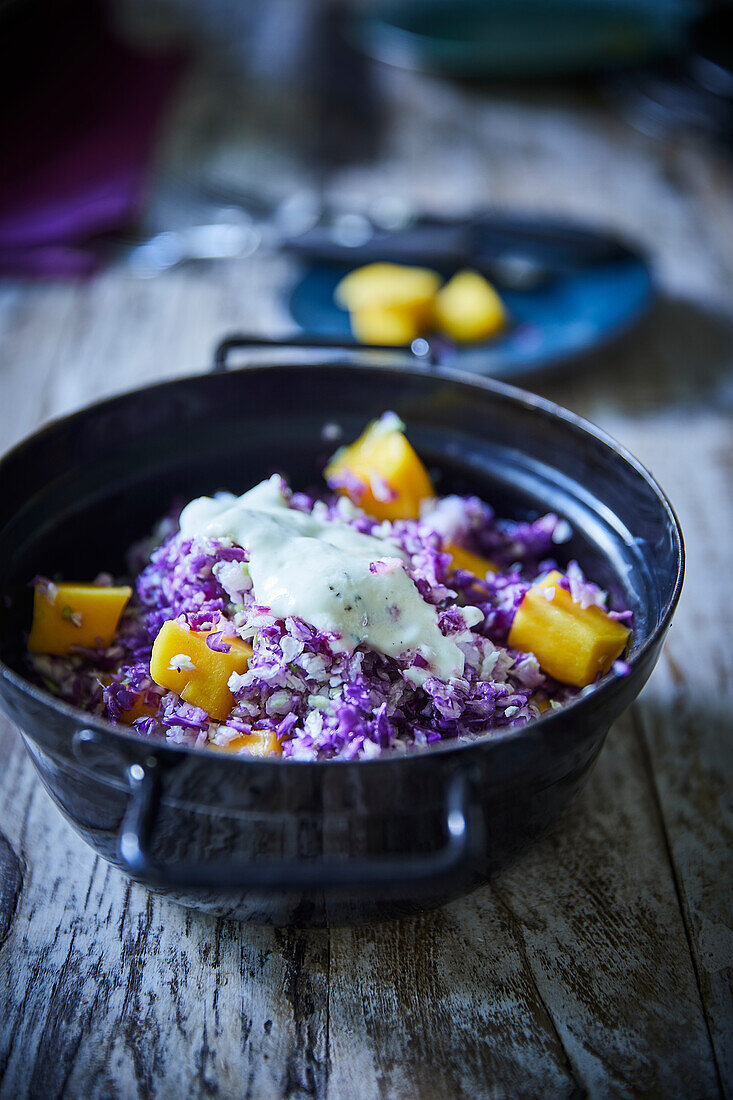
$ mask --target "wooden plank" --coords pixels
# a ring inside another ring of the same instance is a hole
[[[674,1096],[678,1095],[719,1096],[711,1047],[675,890],[669,875],[664,832],[651,791],[644,776],[632,720],[625,718],[615,726],[585,798],[584,814],[572,831],[567,826],[528,855],[520,867],[506,875],[496,888],[524,924],[528,955],[544,998],[555,1012],[557,1026],[578,1074],[591,1095]]]
[[[616,726],[577,807],[554,836],[542,842],[494,885],[433,915],[391,926],[333,931],[331,951],[330,1044],[332,1062],[328,1095],[347,1098],[361,1081],[360,1096],[570,1096],[719,1096],[714,1062],[656,807],[644,773],[632,724],[627,718]]]
[[[0,404],[0,444],[3,452],[52,413],[46,408],[45,397],[50,378],[54,375],[60,361],[67,370],[70,366],[58,355],[65,330],[73,324],[76,296],[73,288],[53,286],[33,289],[21,295],[11,294],[6,290],[3,296],[2,353],[0,357],[0,383],[4,399]]]
[[[117,267],[109,270],[87,285],[66,287],[40,285],[18,300],[6,293],[6,320],[0,332],[0,386],[14,398],[0,405],[0,445],[3,451],[40,423],[113,394],[183,374],[203,371],[211,367],[215,345],[232,330],[259,333],[287,328],[287,323],[278,292],[291,267],[282,257],[261,257],[249,264],[221,263],[214,279],[206,278],[198,268],[181,268],[160,279],[136,280]]]
[[[332,931],[330,983],[330,1060],[329,1097],[340,1100],[358,1096],[363,1100],[379,1097],[535,1097],[542,1094],[555,1097],[574,1097],[581,1091],[554,1024],[538,992],[512,917],[486,889],[435,913],[397,923]]]
[[[21,861],[4,835],[0,832],[0,948],[7,938],[14,918],[23,883],[23,871]]]
[[[2,747],[7,764],[0,779],[3,825],[15,850],[27,856],[27,871],[15,915],[0,954],[0,1098],[11,1100],[43,1096],[126,1097],[169,1095],[212,1097],[293,1097],[325,1095],[328,955],[328,933],[248,928],[190,913],[126,882],[122,875],[97,859],[61,818],[38,782],[17,736],[3,719]]]
[[[704,419],[684,426],[684,455],[691,477],[677,482],[673,498],[687,536],[688,582],[659,672],[637,713],[648,772],[658,798],[721,1081],[726,1095],[733,1096],[733,796],[733,658],[728,641],[733,630],[733,591],[726,581],[733,535],[733,418]],[[640,446],[662,481],[672,485],[680,464],[667,432],[660,426],[645,431]]]

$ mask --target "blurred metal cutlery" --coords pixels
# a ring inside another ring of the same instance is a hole
[[[217,212],[218,221],[165,231],[128,243],[125,259],[132,273],[147,278],[193,260],[244,259],[261,247],[285,251],[305,261],[357,266],[378,261],[428,266],[450,271],[469,266],[505,289],[529,290],[557,276],[564,276],[588,267],[622,261],[635,255],[628,246],[609,234],[590,231],[562,218],[486,212],[455,219],[415,213],[402,201],[374,203],[364,213],[326,206],[313,192],[297,192],[279,203],[250,193],[219,190],[218,196],[229,200],[227,208]]]

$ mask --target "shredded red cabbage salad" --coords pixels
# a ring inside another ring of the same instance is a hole
[[[497,519],[489,506],[477,498],[450,496],[427,502],[419,519],[379,523],[342,497],[327,496],[321,501],[283,486],[290,507],[351,524],[361,532],[394,539],[406,556],[406,568],[424,600],[436,607],[440,632],[453,637],[465,656],[464,676],[445,682],[430,676],[419,686],[404,674],[412,666],[424,668],[427,662],[419,653],[398,660],[358,645],[351,654],[334,647],[334,638],[295,618],[279,619],[254,601],[245,550],[226,539],[182,537],[175,519],[164,520],[157,533],[158,544],[136,545],[130,552],[135,593],[124,613],[114,644],[104,649],[82,650],[67,658],[30,654],[35,675],[54,693],[84,709],[116,722],[140,699],[155,712],[133,721],[139,734],[188,746],[225,745],[242,734],[269,729],[276,732],[284,757],[300,759],[371,758],[387,751],[404,752],[447,740],[468,739],[528,723],[549,707],[558,707],[579,693],[546,677],[533,654],[517,653],[505,644],[515,612],[532,581],[555,567],[557,547],[571,536],[567,522],[550,513],[529,523]],[[213,631],[207,642],[212,650],[227,651],[226,637],[236,633],[254,649],[246,672],[228,681],[237,702],[223,723],[151,681],[151,646],[164,621],[179,618],[192,629]],[[500,567],[484,579],[450,567],[449,542],[468,545]],[[606,595],[571,562],[563,580],[579,603],[604,605]],[[467,604],[479,609],[483,618],[469,630],[460,609]]]

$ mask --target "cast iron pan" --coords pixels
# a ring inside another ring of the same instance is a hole
[[[553,821],[581,786],[610,726],[641,690],[655,663],[680,592],[683,572],[682,536],[669,502],[643,466],[600,431],[554,404],[504,385],[417,363],[411,366],[373,350],[358,364],[349,351],[319,350],[305,364],[290,352],[280,365],[263,365],[263,352],[247,369],[227,370],[232,350],[253,342],[236,336],[220,345],[216,371],[127,393],[55,422],[16,447],[0,463],[0,694],[53,801],[95,851],[137,881],[196,909],[253,922],[314,924],[382,918],[431,907],[467,891],[506,864]],[[594,692],[520,730],[501,730],[469,744],[445,743],[425,753],[360,762],[244,759],[152,741],[64,704],[27,680],[24,654],[31,609],[30,577],[39,572],[84,580],[102,570],[123,571],[125,548],[149,529],[176,496],[186,499],[225,487],[238,493],[278,468],[298,487],[315,485],[331,443],[324,442],[323,426],[338,424],[348,440],[384,409],[394,409],[408,424],[410,437],[436,477],[438,492],[478,493],[506,516],[527,517],[552,509],[568,519],[576,532],[566,551],[636,614],[629,676],[608,675]]]

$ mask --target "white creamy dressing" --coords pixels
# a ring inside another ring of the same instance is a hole
[[[255,600],[279,618],[295,616],[323,631],[341,635],[343,648],[350,652],[359,643],[396,658],[418,650],[430,665],[429,669],[410,668],[409,675],[418,683],[432,675],[444,680],[463,675],[464,657],[456,642],[440,633],[436,609],[425,601],[404,568],[404,556],[395,543],[361,533],[345,522],[324,519],[289,508],[276,475],[238,497],[226,493],[195,499],[184,508],[180,518],[181,533],[188,537],[203,536],[224,537],[247,550]],[[380,562],[375,572],[369,566]]]

